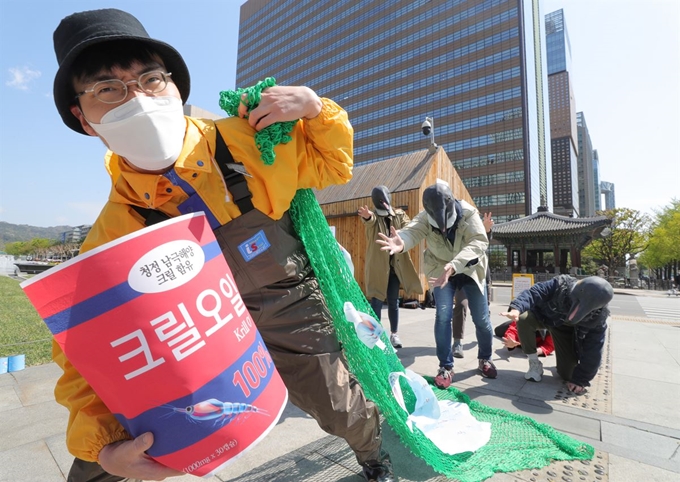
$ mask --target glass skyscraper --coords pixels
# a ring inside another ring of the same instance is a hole
[[[332,98],[348,111],[355,133],[355,163],[360,164],[392,158],[429,147],[430,139],[422,134],[421,125],[427,115],[434,120],[434,141],[445,149],[481,212],[492,212],[497,223],[534,213],[541,204],[550,203],[550,167],[546,161],[546,135],[544,54],[541,50],[542,24],[538,0],[248,0],[241,8],[237,77],[237,87],[245,87],[272,75],[279,84],[309,86],[322,96]]]
[[[578,218],[579,208],[577,130],[574,94],[569,73],[571,66],[570,44],[562,9],[545,15],[549,102],[553,197],[554,213]]]
[[[593,167],[594,177],[593,177],[595,205],[595,212],[602,210],[599,169],[599,157],[597,149],[593,149]]]
[[[600,181],[600,190],[604,197],[604,210],[611,210],[616,208],[615,195],[615,184],[610,182],[604,181]]]
[[[579,212],[582,217],[594,216],[596,209],[596,191],[594,178],[596,174],[596,170],[594,166],[594,151],[592,147],[591,137],[588,129],[584,113],[578,111],[577,116],[578,146],[578,181],[579,203]]]

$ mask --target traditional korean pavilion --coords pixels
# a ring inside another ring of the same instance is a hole
[[[593,240],[603,237],[603,231],[611,225],[611,219],[604,216],[577,218],[572,218],[550,213],[546,207],[539,207],[536,213],[525,217],[504,223],[494,224],[492,230],[493,240],[504,245],[507,249],[507,266],[512,268],[513,272],[525,271],[529,273],[540,272],[551,272],[566,274],[568,257],[570,255],[572,267],[581,267],[581,250]],[[554,266],[544,264],[544,253],[554,253]]]

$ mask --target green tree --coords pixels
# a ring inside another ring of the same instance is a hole
[[[652,227],[648,246],[641,256],[641,262],[646,266],[653,268],[673,267],[677,271],[677,266],[680,259],[680,200],[674,198],[670,204],[660,210],[655,212],[656,216]]]
[[[23,256],[30,255],[37,259],[46,259],[52,248],[56,244],[54,240],[43,238],[36,238],[29,241],[20,241],[9,243],[7,244],[5,249],[8,254],[16,256]]]
[[[49,239],[41,238],[35,238],[30,241],[31,250],[31,254],[33,254],[34,258],[41,259],[46,259],[50,248],[54,243],[54,241]]]
[[[74,252],[77,252],[81,244],[82,243],[75,243],[71,242],[63,243],[59,242],[59,243],[54,244],[50,247],[50,251],[53,256],[62,260],[70,259],[72,257]]]
[[[501,250],[493,249],[489,251],[489,267],[491,270],[502,269],[506,267],[507,263],[507,255],[505,249]]]
[[[634,257],[644,251],[648,243],[651,220],[649,216],[638,211],[627,208],[615,208],[615,209],[597,213],[607,217],[612,220],[609,235],[591,242],[583,251],[583,255],[605,264],[610,268],[610,275],[613,274],[613,270],[626,264],[626,255]]]
[[[6,253],[15,256],[29,255],[31,247],[29,243],[24,241],[18,241],[16,242],[11,242],[6,244],[5,249]]]
[[[582,254],[581,259],[581,268],[583,272],[582,274],[589,275],[596,275],[598,270],[599,266],[592,256],[586,256]]]

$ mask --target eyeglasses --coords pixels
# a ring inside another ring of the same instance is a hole
[[[117,79],[106,80],[97,82],[89,89],[84,90],[76,95],[76,99],[87,93],[93,93],[96,99],[103,103],[110,104],[114,104],[119,103],[126,99],[128,92],[128,85],[137,85],[141,91],[150,94],[158,93],[164,90],[167,86],[169,78],[172,74],[160,71],[153,71],[142,74],[137,80],[124,81]]]

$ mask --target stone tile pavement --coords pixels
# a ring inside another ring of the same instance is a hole
[[[645,322],[643,318],[628,319],[612,317],[603,366],[589,392],[579,397],[570,395],[555,372],[554,356],[544,359],[545,375],[541,383],[526,382],[523,377],[527,364],[520,351],[507,352],[499,339],[494,339],[494,359],[500,375],[494,380],[483,379],[477,372],[474,326],[468,318],[464,343],[465,357],[455,361],[454,385],[476,400],[488,405],[527,415],[594,446],[597,452],[593,460],[554,463],[541,469],[494,475],[491,481],[602,481],[627,482],[680,480],[680,323]],[[55,403],[52,391],[61,370],[52,363],[0,375],[0,482],[64,482],[72,459],[65,448],[64,433],[68,415],[66,409]],[[298,482],[302,481],[357,482],[362,480],[352,454],[343,442],[323,432],[309,416],[289,404],[275,428],[259,445],[207,481],[214,482]],[[438,363],[435,355],[433,329],[434,309],[400,309],[400,335],[405,347],[397,352],[404,366],[424,375],[435,375]],[[402,482],[447,480],[408,452],[388,426],[384,424],[385,446],[392,456],[395,469]],[[492,324],[503,322],[496,314],[505,307],[499,303],[492,303]],[[186,482],[200,479],[188,475],[168,480]]]

